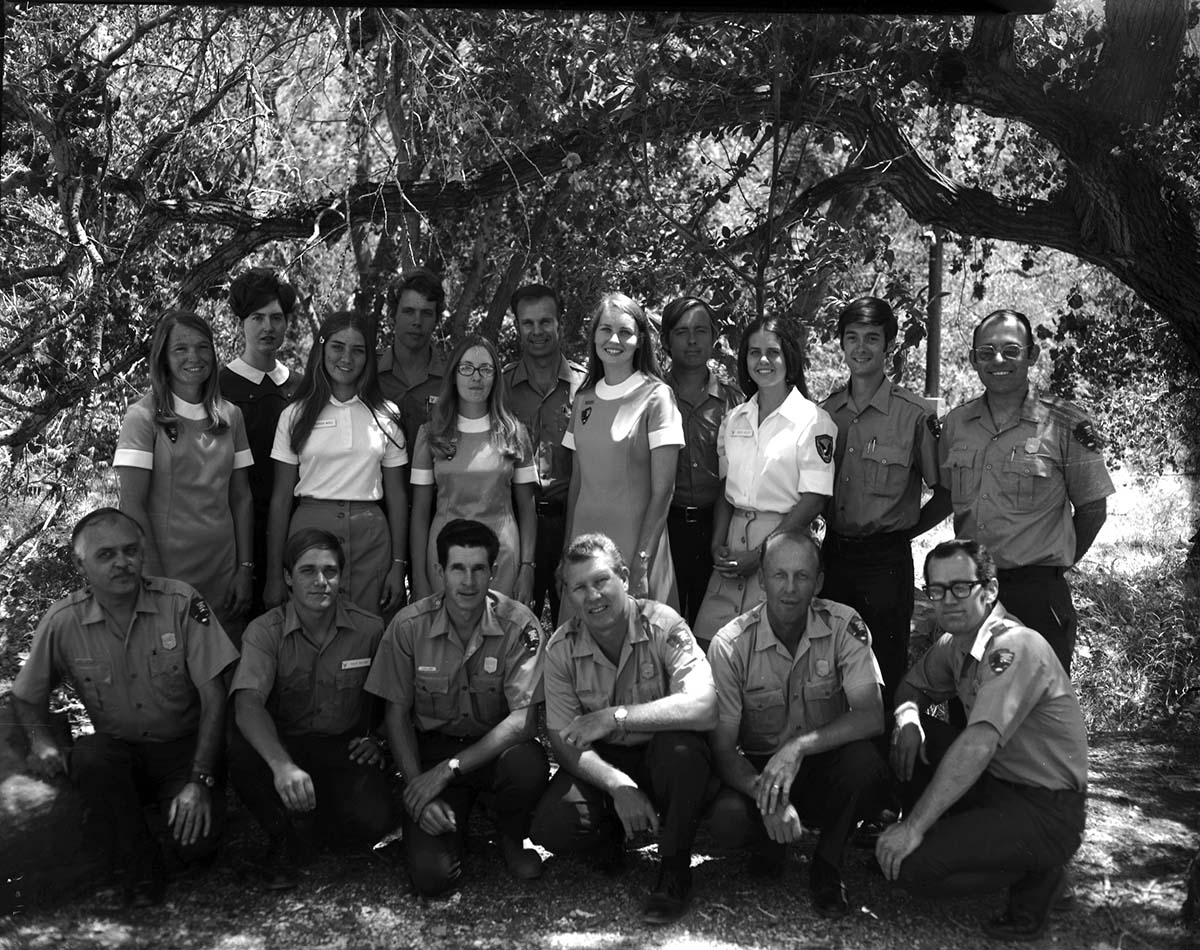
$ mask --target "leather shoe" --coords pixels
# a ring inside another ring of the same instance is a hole
[[[511,875],[519,880],[533,880],[541,876],[543,869],[542,858],[537,851],[524,848],[523,841],[501,835],[501,847],[505,862]]]
[[[597,869],[606,877],[616,877],[624,871],[626,866],[626,854],[623,827],[618,823],[613,827],[606,827],[601,829],[600,838],[593,852]]]
[[[839,869],[823,859],[814,856],[810,872],[810,892],[814,909],[819,916],[830,919],[837,919],[845,916],[850,911],[844,885]]]
[[[690,869],[669,869],[664,867],[660,869],[658,880],[645,905],[642,918],[645,923],[651,925],[663,925],[676,921],[686,912],[691,895],[692,879]]]
[[[752,852],[749,864],[747,869],[749,877],[756,880],[771,881],[778,881],[784,877],[786,868],[788,851],[787,846],[772,841],[764,844]]]
[[[984,932],[994,940],[1029,941],[1038,939],[1044,934],[1052,911],[1066,890],[1068,882],[1065,867],[1060,865],[1049,869],[1030,873],[1013,885],[1010,891],[1008,907],[1004,914],[986,922],[983,927]]]

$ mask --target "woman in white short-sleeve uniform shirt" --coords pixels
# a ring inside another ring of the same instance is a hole
[[[496,347],[477,335],[464,339],[449,357],[439,393],[428,420],[417,432],[413,451],[411,539],[414,599],[443,590],[443,582],[437,571],[436,538],[445,523],[460,518],[478,521],[493,529],[500,541],[500,550],[489,588],[526,603],[532,594],[536,534],[535,483],[531,441],[523,425],[508,411]],[[431,512],[436,487],[436,512]]]
[[[636,597],[645,597],[679,608],[666,526],[679,450],[684,443],[682,419],[670,387],[663,381],[654,349],[649,321],[641,307],[623,293],[610,293],[601,298],[591,317],[588,373],[573,403],[571,419],[561,444],[575,453],[568,496],[566,543],[588,531],[608,535],[617,545],[629,567],[629,592]],[[564,596],[560,624],[574,615],[570,596]]]
[[[838,429],[828,414],[808,399],[798,331],[779,317],[767,317],[754,320],[744,331],[738,355],[738,379],[748,401],[727,412],[718,434],[719,471],[726,484],[714,510],[713,555],[714,569],[695,626],[695,636],[705,647],[722,626],[763,600],[763,591],[758,579],[759,545],[774,529],[808,526],[823,509],[833,490],[833,453]]]
[[[341,593],[363,609],[382,616],[403,605],[408,515],[405,469],[408,459],[398,408],[382,397],[377,380],[373,323],[355,311],[338,311],[327,316],[317,333],[296,398],[280,415],[271,456],[277,462],[268,529],[268,573],[263,599],[269,608],[283,599],[282,554],[287,537],[304,527],[325,529],[338,538],[347,559],[340,581]],[[293,497],[299,499],[294,514]]]
[[[149,358],[150,391],[129,408],[122,425],[113,462],[120,478],[120,508],[141,524],[145,537],[145,573],[190,583],[208,602],[235,643],[240,640],[241,616],[250,604],[253,571],[252,548],[253,510],[248,475],[253,459],[240,409],[220,396],[212,330],[202,318],[189,311],[173,310],[162,315],[154,331]]]

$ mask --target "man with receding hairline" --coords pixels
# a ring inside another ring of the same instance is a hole
[[[237,659],[237,652],[200,595],[185,582],[142,576],[143,538],[137,522],[115,508],[101,508],[81,518],[72,533],[73,559],[88,585],[54,604],[40,621],[27,658],[13,684],[13,706],[30,742],[30,769],[48,778],[65,771],[87,801],[91,826],[114,867],[122,870],[125,900],[137,907],[160,903],[165,891],[164,858],[143,815],[143,804],[156,801],[169,827],[172,852],[183,862],[206,857],[214,852],[224,813],[223,788],[216,782],[226,704],[221,673]],[[70,681],[81,698],[96,732],[78,737],[70,750],[62,750],[49,727],[49,693],[62,681]]]
[[[939,449],[942,481],[950,490],[956,536],[974,538],[986,545],[996,560],[1000,599],[1013,614],[1048,640],[1064,669],[1069,673],[1078,619],[1065,573],[1085,555],[1106,519],[1106,497],[1116,491],[1104,462],[1101,439],[1093,422],[1073,404],[1030,387],[1029,372],[1040,356],[1027,316],[1012,310],[998,310],[985,317],[974,330],[970,361],[984,386],[984,394],[951,411],[945,418]]]

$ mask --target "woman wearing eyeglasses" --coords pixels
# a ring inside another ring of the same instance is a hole
[[[268,569],[263,601],[269,609],[283,600],[283,551],[287,538],[304,528],[321,528],[337,537],[347,558],[339,584],[342,594],[362,609],[383,617],[403,604],[408,510],[404,467],[409,461],[397,407],[383,398],[377,381],[374,325],[369,319],[355,311],[338,311],[327,316],[317,332],[296,398],[280,415],[271,455],[276,464],[268,530]]]
[[[508,410],[497,352],[493,344],[479,336],[469,336],[458,345],[450,357],[441,388],[428,422],[418,430],[414,447],[411,481],[413,496],[410,545],[413,559],[413,594],[416,599],[444,589],[437,570],[436,538],[443,525],[457,517],[479,521],[492,529],[500,539],[500,551],[489,587],[525,603],[532,594],[536,524],[533,486],[536,481],[531,442],[525,428]]]

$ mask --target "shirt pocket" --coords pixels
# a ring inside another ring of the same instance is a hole
[[[508,712],[502,677],[498,675],[475,677],[470,688],[475,718],[480,723],[492,727],[507,716]]]
[[[579,690],[577,694],[579,702],[583,709],[584,713],[592,712],[604,709],[611,705],[608,694],[597,690]]]
[[[450,678],[446,675],[421,675],[416,679],[414,703],[416,711],[419,715],[431,718],[447,720],[457,718],[457,696],[450,693]]]
[[[98,710],[104,710],[112,685],[112,673],[110,664],[91,660],[77,660],[71,663],[72,678],[77,689],[81,694],[85,707]]]
[[[1043,504],[1051,489],[1051,479],[1054,468],[1052,461],[1048,457],[1033,455],[1020,455],[1004,463],[1002,467],[1005,498],[1015,511],[1032,511]]]
[[[873,494],[895,496],[901,494],[907,485],[910,466],[911,447],[899,444],[878,444],[863,455],[865,482],[865,487],[868,492]]]
[[[360,699],[369,669],[364,667],[359,669],[343,670],[335,672],[333,683],[334,689],[334,702],[343,708],[353,705]]]
[[[747,692],[743,695],[743,720],[741,732],[744,747],[751,751],[762,750],[773,750],[778,736],[785,728],[787,721],[787,710],[782,689],[767,689]]]
[[[806,717],[805,728],[810,729],[817,728],[837,718],[845,710],[840,684],[835,677],[831,676],[819,680],[807,682],[801,685]]]
[[[149,658],[149,667],[152,687],[157,695],[169,702],[185,701],[193,691],[194,687],[187,673],[185,657],[182,650],[152,653]]]
[[[946,462],[946,467],[949,471],[952,503],[957,507],[973,503],[977,491],[975,465],[977,450],[970,448],[956,448],[950,448]]]
[[[276,691],[279,719],[286,725],[291,725],[305,716],[310,705],[311,688],[309,672],[302,671],[293,674],[289,677],[279,679]]]

